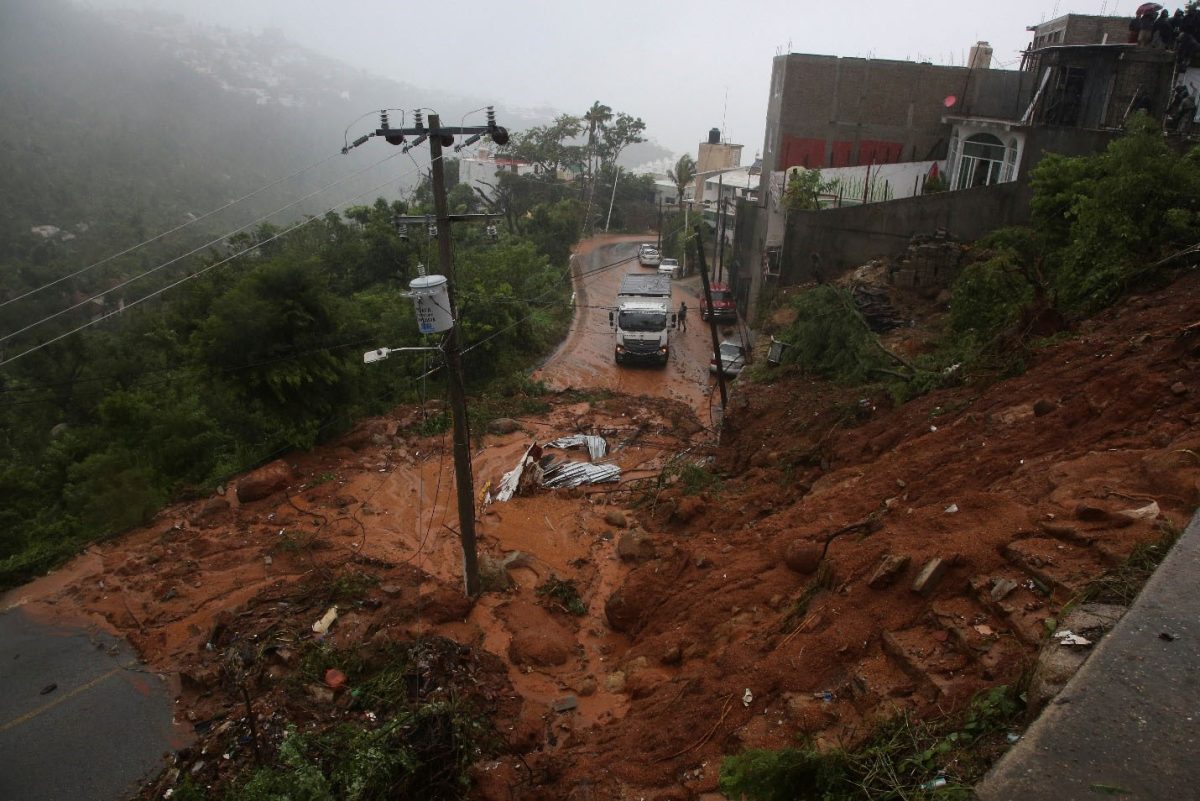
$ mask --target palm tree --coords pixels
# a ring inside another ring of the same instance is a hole
[[[598,130],[604,128],[613,118],[613,112],[610,106],[602,104],[598,101],[594,101],[593,105],[583,116],[583,120],[588,126],[588,151],[589,155],[588,170],[588,177],[590,181],[594,171],[594,161],[597,150]]]
[[[613,112],[610,106],[602,104],[597,99],[593,105],[583,116],[583,120],[588,126],[588,157],[586,183],[587,201],[584,218],[584,230],[588,230],[591,223],[591,210],[594,198],[595,180],[595,165],[599,139],[598,133],[613,117]]]
[[[667,175],[669,180],[677,187],[677,201],[681,209],[684,201],[684,193],[687,186],[693,182],[696,176],[696,162],[690,155],[684,154],[679,158],[674,169],[668,169]]]

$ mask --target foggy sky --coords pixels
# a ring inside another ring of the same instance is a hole
[[[1060,3],[1029,0],[879,1],[844,4],[769,0],[610,0],[588,4],[570,0],[423,3],[390,0],[90,0],[92,6],[150,7],[179,13],[190,19],[240,30],[278,29],[295,42],[379,75],[461,95],[475,96],[518,107],[547,106],[579,115],[596,100],[645,120],[648,137],[677,153],[694,152],[711,127],[723,127],[727,140],[745,145],[743,164],[761,150],[772,57],[787,52],[920,60],[963,66],[970,46],[982,39],[994,46],[993,66],[1018,67],[1020,51],[1032,40],[1025,27],[1066,14],[1130,14],[1141,0]]]

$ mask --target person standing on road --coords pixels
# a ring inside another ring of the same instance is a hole
[[[687,331],[687,326],[686,322],[687,316],[687,309],[686,302],[681,302],[680,308],[678,314],[678,323],[681,331]]]

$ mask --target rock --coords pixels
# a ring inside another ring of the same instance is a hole
[[[643,669],[632,673],[626,672],[625,692],[634,700],[646,698],[653,694],[656,689],[669,679],[663,671],[655,669]]]
[[[633,529],[622,534],[617,543],[616,552],[619,558],[625,561],[632,561],[637,562],[652,559],[657,555],[653,543],[642,529]]]
[[[1074,511],[1075,518],[1081,521],[1088,522],[1109,522],[1112,516],[1109,510],[1099,506],[1085,502],[1080,502],[1076,507]]]
[[[895,555],[889,554],[884,556],[875,571],[867,582],[868,586],[873,589],[879,589],[890,585],[908,566],[911,560],[908,555]]]
[[[614,671],[605,677],[604,685],[606,690],[611,693],[620,693],[624,692],[626,684],[626,674],[622,671]]]
[[[1101,604],[1085,604],[1072,611],[1059,625],[1058,629],[1067,629],[1092,641],[1093,648],[1062,647],[1056,640],[1049,640],[1039,654],[1027,694],[1027,714],[1032,721],[1051,698],[1057,695],[1093,651],[1095,643],[1116,624],[1125,611],[1125,607]]]
[[[485,552],[479,554],[478,563],[481,587],[484,591],[495,592],[502,592],[508,590],[512,585],[512,580],[508,573],[507,568],[503,560],[497,559]]]
[[[996,602],[1000,602],[1019,586],[1017,583],[1006,578],[1001,577],[993,579],[990,594],[992,601]]]
[[[803,574],[810,574],[815,572],[821,561],[824,549],[821,545],[803,540],[794,540],[787,546],[784,556],[784,561],[787,566],[794,571]]]
[[[949,567],[949,561],[939,557],[935,557],[927,562],[921,570],[911,586],[913,592],[923,595],[928,595],[934,590]]]
[[[324,705],[330,705],[334,703],[335,697],[335,692],[324,684],[313,684],[306,685],[305,690],[310,699],[319,704]]]
[[[1045,399],[1040,399],[1033,404],[1033,412],[1036,417],[1041,417],[1049,414],[1055,411],[1058,407],[1056,403]]]
[[[1010,425],[1035,416],[1035,412],[1031,404],[1021,404],[1005,409],[998,413],[998,418],[1004,425]]]
[[[1182,382],[1176,382],[1170,387],[1170,391],[1177,396],[1182,396],[1187,394],[1189,391],[1189,387]]]
[[[530,665],[538,667],[557,666],[566,663],[576,643],[573,634],[540,609],[535,619],[537,625],[524,625],[514,632],[508,651],[509,661],[519,665]],[[531,619],[525,618],[527,624]]]
[[[490,421],[487,425],[487,431],[492,434],[500,435],[504,435],[512,433],[521,429],[521,424],[517,420],[510,418],[498,418]]]
[[[435,624],[439,624],[462,621],[467,617],[473,605],[473,601],[462,591],[445,586],[441,586],[422,596],[418,599],[418,610],[417,615],[420,620]]]
[[[594,694],[597,688],[597,682],[593,677],[588,676],[580,680],[577,689],[577,695],[584,697],[588,697]]]
[[[666,649],[660,658],[662,664],[670,666],[678,665],[682,660],[682,653],[681,649],[677,644]]]
[[[287,487],[293,479],[293,473],[291,467],[284,460],[276,460],[248,474],[238,481],[236,493],[238,501],[242,503],[251,502],[265,498]]]
[[[551,701],[551,708],[554,712],[561,713],[576,709],[578,706],[578,698],[574,695],[568,695]]]
[[[330,668],[325,671],[324,677],[325,685],[331,689],[336,691],[344,687],[347,681],[347,677],[341,670],[334,668]]]
[[[387,583],[379,585],[380,592],[389,597],[396,597],[402,595],[404,591],[404,587],[401,585],[393,583]]]
[[[620,510],[612,509],[605,512],[604,519],[606,523],[617,528],[624,528],[629,524],[626,515]]]

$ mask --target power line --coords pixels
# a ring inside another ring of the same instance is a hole
[[[122,281],[116,285],[27,325],[13,332],[0,336],[0,344],[73,310],[92,302],[110,292],[120,289],[181,260],[200,252],[256,225],[264,222],[276,214],[298,204],[339,184],[363,174],[381,165],[398,154],[393,154],[356,172],[340,178],[240,227],[207,242],[181,255]],[[391,183],[388,181],[369,192]],[[0,362],[0,366],[8,362]]]
[[[312,222],[316,217],[310,217],[287,228],[264,240],[257,242],[242,250],[201,269],[180,278],[155,291],[124,305],[121,309],[111,312],[27,349],[0,362],[0,367],[4,366],[100,322],[121,314],[126,310],[227,263],[241,256],[280,238]],[[354,195],[346,200],[352,200],[377,191],[399,179],[389,179],[381,184]],[[322,214],[334,211],[339,203],[325,210]],[[398,178],[405,178],[412,173],[405,173]]]
[[[201,215],[119,252],[108,256],[94,263],[11,298],[0,302],[0,308],[35,294],[72,278],[76,277],[113,260],[129,254],[143,247],[166,237],[253,197],[280,184],[318,167],[341,154],[334,153],[283,178],[279,179]]]

